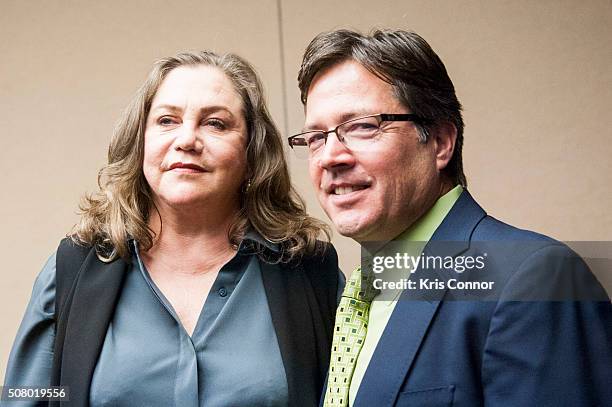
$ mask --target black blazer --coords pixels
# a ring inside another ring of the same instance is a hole
[[[320,243],[326,247],[320,255],[303,257],[300,262],[284,264],[271,264],[260,261],[264,286],[288,382],[289,404],[293,406],[314,406],[318,404],[328,368],[333,326],[335,318],[338,284],[338,272],[337,255],[332,245]],[[106,264],[98,259],[93,248],[75,245],[69,238],[62,240],[57,251],[56,284],[56,332],[51,385],[70,386],[70,402],[51,402],[50,405],[75,406],[87,406],[89,401],[90,384],[109,324],[112,318],[121,291],[128,264],[120,258]]]

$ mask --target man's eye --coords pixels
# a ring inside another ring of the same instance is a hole
[[[204,127],[205,126],[211,127],[217,130],[225,130],[226,126],[224,122],[218,119],[208,119],[203,122]]]
[[[377,130],[378,129],[378,125],[368,122],[356,122],[354,123],[350,123],[350,126],[345,130],[348,132],[372,132]]]
[[[324,142],[325,138],[325,134],[321,133],[312,133],[314,134],[307,135],[306,138],[306,142],[311,149],[317,148],[321,146]]]

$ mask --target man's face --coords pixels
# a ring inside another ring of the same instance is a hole
[[[324,147],[309,160],[309,172],[321,205],[339,232],[360,242],[390,240],[406,229],[431,207],[440,194],[441,186],[436,160],[436,142],[419,143],[417,128],[410,122],[383,122],[380,134],[365,148],[351,150],[339,141],[335,134],[330,134]],[[319,72],[311,83],[307,96],[305,130],[323,130],[330,129],[347,120],[371,114],[386,113],[398,114],[411,112],[394,96],[392,86],[375,76],[354,60],[347,60]]]

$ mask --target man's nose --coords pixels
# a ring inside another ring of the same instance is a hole
[[[353,153],[339,138],[335,132],[328,134],[326,143],[322,146],[317,158],[319,166],[329,170],[334,168],[347,167],[352,167],[355,163],[355,157]]]
[[[189,124],[191,123],[187,122],[180,127],[178,135],[175,142],[175,148],[178,150],[188,151],[192,151],[198,153],[202,152],[203,146],[203,140],[200,126]]]

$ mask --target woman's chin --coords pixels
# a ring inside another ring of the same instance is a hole
[[[227,202],[221,203],[223,200],[218,197],[212,196],[209,194],[198,194],[182,193],[180,194],[171,194],[167,196],[162,196],[159,200],[163,207],[179,211],[189,211],[203,209],[208,210],[212,208],[225,209],[238,204],[239,203]]]
[[[211,201],[204,197],[184,195],[181,196],[174,196],[164,200],[166,205],[172,208],[178,209],[185,208],[191,208],[200,206],[204,206]]]

